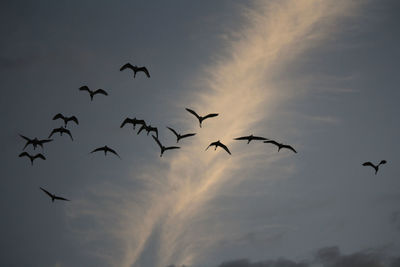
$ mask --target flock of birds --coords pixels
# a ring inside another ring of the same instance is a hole
[[[33,146],[34,151],[39,145],[43,150],[43,145],[54,140],[50,139],[53,135],[59,133],[60,135],[67,134],[73,142],[74,141],[71,131],[67,129],[68,123],[72,122],[79,126],[78,118],[74,116],[67,117],[60,113],[53,116],[53,120],[62,120],[64,125],[52,130],[47,139],[30,138],[20,134],[20,137],[24,139],[27,142],[23,148],[24,151],[29,145]],[[160,149],[160,156],[161,158],[166,151],[180,149],[180,146],[164,146],[159,139],[158,132],[158,128],[146,123],[143,119],[132,118],[125,118],[119,127],[122,128],[128,124],[132,124],[134,130],[136,129],[136,125],[140,125],[137,135],[144,131],[148,134],[153,131],[152,137],[158,145]],[[235,138],[233,140],[246,140],[248,145],[252,141],[261,141],[267,144],[273,144],[278,148],[278,152],[282,149],[287,149],[297,154],[297,151],[290,145],[285,144],[260,136],[249,135]],[[146,67],[138,67],[127,63],[120,68],[120,72],[126,69],[132,69],[135,79],[137,72],[143,72],[150,79],[150,74]],[[108,96],[108,93],[104,89],[99,89],[92,91],[88,86],[84,85],[79,88],[79,90],[88,92],[88,93],[92,102],[95,95],[101,95]],[[204,120],[216,117],[220,114],[216,113],[211,113],[201,117],[196,111],[186,108],[189,113],[196,117],[199,123],[199,127],[202,128],[202,124]],[[25,151],[19,154],[19,157],[28,157],[33,166],[34,160],[39,159],[46,160],[46,158],[41,152],[33,155]],[[113,149],[105,145],[106,146],[98,147],[89,153],[103,152],[106,156],[108,152],[120,158],[120,155]],[[166,127],[176,136],[176,144],[182,139],[192,137],[196,135],[196,133],[190,133],[182,134],[170,127]],[[219,147],[226,151],[230,155],[232,154],[228,147],[219,140],[209,144],[205,150],[211,147],[215,150]],[[43,192],[51,198],[52,202],[59,200],[68,201],[70,200],[51,193],[44,188],[40,187]],[[371,166],[375,171],[375,175],[378,172],[380,165],[388,163],[386,160],[382,160],[376,165],[370,162],[366,162],[361,165],[366,166]]]

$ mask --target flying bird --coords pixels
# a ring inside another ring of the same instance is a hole
[[[68,122],[71,121],[75,122],[78,126],[79,124],[78,120],[75,116],[67,117],[65,116],[60,113],[56,114],[53,118],[53,120],[62,119],[64,122],[65,127],[67,127]]]
[[[41,187],[39,188],[48,195],[52,200],[53,203],[55,199],[56,200],[70,201],[71,200],[61,197],[57,196],[54,194],[52,194],[46,190]]]
[[[160,156],[161,158],[163,154],[166,150],[179,149],[180,149],[180,147],[174,146],[166,147],[162,145],[158,138],[159,137],[157,137],[153,135],[152,136],[153,138],[159,146],[161,150]]]
[[[112,153],[114,154],[120,158],[121,158],[116,151],[112,149],[107,146],[105,146],[97,148],[90,152],[91,153],[97,152],[100,151],[104,151],[104,154],[106,157],[107,153],[108,152]]]
[[[131,69],[134,73],[134,78],[136,77],[136,73],[141,71],[145,73],[148,78],[150,78],[150,76],[149,72],[146,67],[142,66],[144,67],[137,67],[136,65],[134,66],[129,63],[127,63],[121,67],[120,70],[121,71],[125,70],[126,69]]]
[[[98,94],[102,94],[106,96],[109,94],[104,90],[102,89],[98,89],[94,91],[93,91],[88,88],[88,86],[84,85],[86,86],[82,86],[78,89],[81,91],[87,91],[90,95],[91,101],[93,101],[93,99],[94,95]]]
[[[125,124],[129,123],[133,125],[133,129],[135,129],[135,127],[137,124],[141,125],[145,125],[145,121],[144,120],[140,120],[136,119],[136,117],[132,119],[130,118],[126,118],[122,123],[120,126],[120,128],[122,128],[126,125]]]
[[[143,124],[142,126],[137,133],[138,134],[140,134],[141,131],[145,130],[147,131],[147,135],[149,135],[150,132],[155,132],[158,139],[158,131],[157,127],[153,127],[150,125]]]
[[[209,147],[214,146],[215,146],[215,149],[213,150],[216,150],[218,146],[224,149],[227,153],[231,155],[231,153],[228,148],[227,146],[220,142],[220,140],[219,140],[215,142],[213,142],[205,149],[206,151]]]
[[[27,142],[23,148],[24,150],[30,143],[34,148],[35,150],[39,145],[43,150],[43,144],[46,143],[53,141],[52,139],[46,139],[40,140],[35,137],[34,139],[31,139],[27,137],[20,134],[19,133],[20,137],[21,137],[27,141]]]
[[[182,135],[178,133],[173,129],[169,127],[166,127],[171,131],[172,131],[177,138],[177,143],[180,141],[178,140],[189,137],[196,135],[196,133],[192,133],[184,134]]]
[[[257,136],[249,135],[250,136],[246,136],[235,138],[233,139],[236,140],[247,140],[247,144],[248,144],[253,140],[269,140],[266,138]]]
[[[34,156],[29,154],[26,152],[21,152],[23,153],[19,154],[19,157],[23,157],[25,156],[29,158],[31,162],[31,165],[33,165],[33,161],[37,158],[42,158],[40,159],[46,160],[46,159],[43,154],[39,153],[35,155]]]
[[[195,111],[188,108],[186,108],[186,110],[195,116],[199,121],[200,129],[202,126],[202,122],[206,119],[218,116],[220,114],[216,113],[212,113],[205,116],[199,116]]]
[[[294,152],[294,153],[298,153],[297,152],[292,146],[283,144],[281,143],[279,143],[273,140],[266,140],[268,141],[264,141],[264,143],[268,143],[276,145],[278,148],[278,152],[283,148],[289,149],[290,150]]]
[[[388,162],[385,160],[381,160],[379,164],[378,165],[374,165],[374,164],[370,162],[366,162],[361,165],[366,166],[370,166],[375,169],[375,175],[376,175],[379,169],[379,166],[383,164],[385,164]]]
[[[68,134],[73,142],[73,138],[71,132],[67,129],[61,126],[61,127],[53,129],[48,138],[49,138],[55,133],[60,133],[60,136],[64,135],[62,134],[64,133]]]

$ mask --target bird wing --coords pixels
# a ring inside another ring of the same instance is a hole
[[[250,138],[250,136],[244,136],[242,137],[234,138],[234,140],[249,140]]]
[[[104,151],[105,149],[105,147],[100,147],[98,148],[97,148],[90,152],[91,153],[97,152],[100,151]]]
[[[53,118],[53,120],[60,119],[64,119],[64,116],[60,113],[56,114]]]
[[[166,127],[171,131],[178,137],[179,136],[177,132],[173,129],[169,127]]]
[[[42,139],[44,140],[39,140],[39,143],[43,144],[46,143],[53,141],[53,139]]]
[[[120,69],[120,71],[122,71],[128,68],[133,70],[133,66],[129,63],[127,63],[123,65]]]
[[[59,128],[56,128],[55,130],[54,128],[48,137],[49,138],[55,133],[56,133],[60,131]]]
[[[137,124],[145,125],[146,124],[144,120],[141,120],[133,119],[133,123],[136,125]]]
[[[156,141],[160,148],[161,150],[163,146],[162,145],[156,136],[152,135],[153,139]]]
[[[71,133],[68,129],[64,129],[64,132],[69,135],[72,141],[73,141],[73,138]]]
[[[35,159],[36,158],[40,158],[44,160],[46,160],[45,156],[43,154],[39,153],[40,154],[36,154],[33,158]]]
[[[136,69],[138,70],[136,71],[141,71],[145,73],[148,78],[150,78],[150,76],[149,72],[146,67],[141,67]]]
[[[137,133],[138,134],[140,134],[141,131],[147,128],[148,127],[144,124],[143,124]]]
[[[264,141],[264,143],[270,143],[275,145],[279,147],[280,144],[277,142],[273,140],[266,140],[268,141]]]
[[[373,163],[369,162],[366,162],[361,165],[366,166],[370,166],[374,168],[375,168],[375,165]]]
[[[54,199],[62,200],[66,201],[70,201],[70,200],[62,197],[56,196],[54,196]]]
[[[121,158],[116,151],[110,148],[108,148],[108,151],[114,154],[120,158]]]
[[[231,155],[231,153],[227,147],[227,146],[221,143],[219,143],[218,146],[222,147],[227,153]]]
[[[21,137],[27,141],[33,141],[31,139],[27,137],[20,134],[19,133],[20,137]]]
[[[120,127],[121,128],[127,123],[133,123],[132,119],[128,118],[126,118],[122,123]]]
[[[72,121],[75,122],[78,126],[79,124],[79,122],[76,116],[71,116],[73,117],[70,117],[66,120],[68,121]]]
[[[185,109],[192,114],[198,119],[200,120],[200,117],[195,111],[188,108]]]
[[[257,136],[253,136],[252,139],[255,140],[268,140],[268,138]]]
[[[86,86],[82,86],[78,89],[81,91],[86,91],[90,93],[92,91],[87,87],[89,86],[84,85]]]
[[[96,94],[102,94],[107,96],[108,94],[105,90],[101,89],[97,89],[96,92],[95,90],[93,94],[95,95]]]
[[[190,133],[182,135],[181,134],[181,139],[184,138],[196,135],[196,133]]]
[[[25,156],[30,157],[30,156],[27,152],[23,152],[19,154],[19,157],[21,157]]]
[[[213,117],[215,117],[219,115],[220,114],[214,113],[210,113],[212,114],[209,114],[203,117],[203,120]]]
[[[297,152],[292,146],[288,145],[282,145],[282,148],[286,148],[293,151],[294,153],[298,153]]]
[[[180,147],[176,146],[171,146],[169,147],[165,147],[164,151],[165,150],[169,150],[176,149],[180,149]]]
[[[380,160],[382,161],[378,164],[381,165],[382,164],[386,164],[388,162],[385,160]]]
[[[213,142],[209,144],[209,146],[205,149],[206,151],[209,147],[213,146],[216,146],[217,144],[217,142]]]
[[[49,192],[41,187],[39,188],[49,196],[52,198],[53,198],[53,195]]]
[[[149,132],[152,131],[153,131],[157,134],[156,135],[158,139],[158,131],[157,127],[150,127]]]

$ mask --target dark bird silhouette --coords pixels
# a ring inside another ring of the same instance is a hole
[[[133,129],[135,129],[135,127],[137,124],[141,125],[145,125],[145,121],[144,120],[140,120],[136,119],[136,117],[132,119],[130,118],[126,118],[122,123],[120,127],[121,128],[125,126],[125,124],[129,123],[133,125]]]
[[[150,132],[155,132],[158,139],[158,131],[157,127],[153,127],[150,125],[147,126],[146,124],[143,124],[137,133],[138,134],[140,134],[141,131],[146,130],[148,136]]]
[[[51,198],[52,202],[54,202],[54,200],[58,200],[69,201],[71,200],[61,197],[57,196],[54,194],[52,194],[46,190],[41,187],[39,188],[44,192]]]
[[[121,67],[120,70],[121,71],[125,70],[126,69],[131,69],[134,73],[134,78],[136,77],[136,73],[141,71],[145,73],[148,78],[150,78],[150,76],[149,72],[146,67],[137,67],[136,65],[134,66],[129,63],[127,63]]]
[[[253,140],[269,140],[266,138],[257,136],[249,135],[250,136],[246,136],[235,138],[233,139],[236,140],[245,140],[249,141],[246,143],[248,144]]]
[[[200,129],[202,126],[202,122],[206,119],[218,116],[220,114],[216,113],[212,113],[205,116],[199,116],[195,111],[188,108],[186,108],[186,110],[195,116],[199,121]]]
[[[228,148],[227,146],[220,142],[220,140],[219,140],[215,142],[213,142],[205,149],[206,151],[209,147],[214,146],[215,146],[215,149],[213,150],[216,150],[218,146],[224,149],[227,153],[231,155],[231,153]]]
[[[60,136],[64,135],[62,134],[64,133],[68,134],[73,142],[73,138],[71,132],[67,129],[61,126],[61,127],[53,129],[48,138],[49,138],[55,133],[60,133]]]
[[[78,126],[79,124],[78,120],[75,116],[67,117],[65,116],[60,113],[56,114],[53,118],[53,120],[62,119],[64,122],[65,127],[67,127],[68,122],[71,121],[75,122]]]
[[[85,86],[80,87],[79,90],[82,91],[87,91],[90,95],[91,101],[93,101],[93,99],[94,95],[98,94],[102,94],[106,96],[108,96],[108,94],[105,90],[101,89],[96,89],[98,90],[93,91],[88,88],[89,87],[85,85]]]
[[[370,166],[375,169],[375,175],[376,175],[379,169],[379,166],[383,164],[385,164],[388,162],[385,160],[381,160],[379,164],[378,165],[374,165],[374,164],[370,162],[366,162],[361,165],[366,166]]]
[[[121,158],[116,151],[108,147],[109,146],[103,146],[105,147],[101,147],[97,148],[90,152],[91,153],[92,153],[100,151],[104,151],[104,155],[106,156],[107,152],[113,153],[114,154],[120,158]]]
[[[33,165],[33,161],[37,158],[42,158],[40,159],[46,160],[46,159],[43,154],[39,153],[35,155],[34,156],[29,154],[26,152],[21,152],[23,153],[19,154],[19,157],[23,157],[25,156],[29,158],[31,162],[31,165]]]
[[[37,146],[40,146],[43,150],[43,144],[46,143],[53,141],[53,139],[46,139],[40,140],[36,138],[32,139],[29,138],[20,134],[20,138],[21,137],[27,141],[27,142],[23,148],[24,149],[30,144],[36,149]]]
[[[158,138],[159,137],[157,137],[153,135],[152,136],[153,138],[159,146],[161,150],[160,156],[161,158],[163,154],[166,150],[179,149],[180,149],[180,147],[174,146],[166,147],[162,145]]]
[[[278,152],[283,148],[289,149],[290,150],[294,152],[294,153],[298,153],[297,152],[292,146],[283,144],[281,143],[279,143],[273,140],[266,140],[268,141],[264,141],[264,143],[268,143],[276,145],[278,148]]]
[[[173,129],[169,127],[167,127],[168,129],[174,133],[177,138],[177,143],[180,141],[178,140],[189,137],[196,135],[196,133],[192,133],[184,134],[183,135],[179,134]]]

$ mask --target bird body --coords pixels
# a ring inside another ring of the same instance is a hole
[[[152,136],[153,138],[159,146],[161,150],[160,156],[161,158],[163,154],[166,150],[179,149],[180,149],[180,147],[174,146],[166,147],[162,145],[158,138],[159,137],[157,137],[153,135]]]
[[[61,197],[57,196],[54,194],[52,194],[46,190],[41,187],[39,188],[50,197],[53,203],[56,200],[70,201],[71,200]]]
[[[142,71],[140,72],[144,72],[149,79],[150,77],[150,76],[149,72],[146,67],[142,66],[144,67],[138,67],[135,65],[136,66],[129,64],[131,63],[127,63],[123,65],[120,69],[120,71],[122,71],[126,69],[131,69],[134,73],[134,78],[136,77],[136,73]]]
[[[361,165],[366,166],[370,166],[375,169],[375,175],[376,175],[379,169],[379,166],[383,164],[385,164],[388,162],[385,160],[381,160],[379,164],[378,165],[374,165],[374,164],[370,162],[366,162]]]
[[[201,129],[202,125],[202,122],[206,119],[218,116],[220,114],[216,113],[211,113],[205,116],[201,116],[197,114],[194,110],[187,108],[186,109],[187,111],[192,114],[199,120],[199,125]]]
[[[132,119],[130,118],[126,118],[122,123],[120,126],[120,128],[122,128],[128,123],[132,124],[133,125],[133,129],[135,129],[135,126],[138,124],[143,125],[141,126],[145,125],[145,121],[144,120],[140,120],[136,119],[136,117]]]
[[[251,135],[247,136],[246,136],[235,138],[233,139],[236,140],[245,140],[249,141],[246,143],[248,144],[253,140],[260,140],[265,141],[263,140],[268,140],[267,138]]]
[[[65,133],[69,135],[72,141],[73,141],[73,138],[71,132],[67,129],[61,126],[61,127],[53,129],[49,136],[49,138],[55,133],[60,133],[60,136],[64,135],[62,134]]]
[[[65,127],[67,127],[68,122],[71,121],[75,122],[78,126],[79,123],[78,120],[75,116],[67,117],[63,115],[60,113],[56,114],[53,118],[53,120],[62,119],[64,122]]]
[[[24,157],[24,156],[29,158],[31,162],[31,165],[33,165],[33,161],[37,158],[42,158],[40,159],[46,160],[45,156],[43,154],[39,153],[35,155],[30,155],[30,154],[26,152],[23,152],[19,154],[19,157]]]
[[[100,151],[104,151],[104,154],[106,157],[107,153],[108,152],[112,153],[114,154],[120,158],[121,158],[116,151],[112,149],[107,146],[105,146],[97,148],[90,152],[91,153],[97,152]]]
[[[206,151],[209,147],[214,146],[215,146],[215,147],[214,151],[215,149],[216,151],[217,147],[220,147],[224,149],[227,153],[231,155],[231,153],[228,148],[227,146],[220,142],[220,140],[219,140],[215,142],[212,142],[206,149]]]
[[[167,127],[170,131],[174,133],[174,134],[177,138],[177,143],[180,141],[178,140],[189,137],[196,135],[196,133],[192,133],[184,134],[182,135],[178,133],[173,129],[169,127]]]
[[[31,139],[27,137],[20,134],[20,138],[21,137],[27,141],[27,142],[23,148],[24,149],[30,144],[36,149],[38,145],[39,146],[43,149],[43,144],[46,143],[53,141],[52,139],[44,139],[40,140],[37,138]]]
[[[289,149],[290,150],[294,152],[294,153],[298,153],[297,152],[292,146],[283,144],[281,143],[279,143],[273,140],[266,140],[268,141],[264,141],[264,143],[268,143],[276,145],[278,148],[278,152],[283,148]]]
[[[94,91],[90,90],[88,86],[84,85],[79,88],[80,91],[87,91],[89,94],[92,102],[93,100],[94,95],[101,94],[106,95],[104,96],[108,96],[108,94],[105,90],[101,89],[98,89]]]

